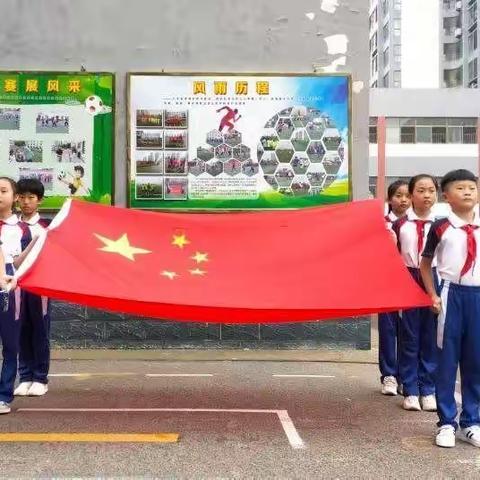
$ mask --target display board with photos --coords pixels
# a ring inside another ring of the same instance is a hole
[[[2,160],[2,175],[10,176],[16,180],[23,178],[35,178],[41,181],[45,188],[45,198],[42,204],[42,209],[53,210],[60,208],[66,198],[74,197],[105,204],[111,204],[113,192],[114,88],[114,75],[110,73],[60,72],[12,72],[2,71],[0,75],[0,156]]]
[[[131,73],[128,78],[129,136],[129,172],[128,191],[129,205],[136,208],[155,209],[275,209],[304,207],[348,201],[351,197],[350,158],[351,89],[349,75],[281,74],[221,74]]]

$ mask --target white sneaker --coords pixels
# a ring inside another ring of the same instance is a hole
[[[426,395],[428,396],[424,396],[420,397],[421,404],[422,408],[424,411],[433,412],[437,411],[437,405],[435,395]]]
[[[414,411],[421,411],[421,407],[419,402],[419,398],[416,396],[407,396],[406,398],[405,396],[403,403],[403,407],[405,410]]]
[[[445,448],[451,448],[455,447],[455,428],[451,425],[442,425],[438,430],[435,438],[435,442],[437,446]]]
[[[392,376],[389,376],[385,377],[382,383],[381,393],[384,395],[394,396],[397,395],[398,384],[396,378]]]
[[[48,385],[37,382],[33,382],[27,393],[28,396],[41,396],[45,395],[48,391]]]
[[[14,395],[17,396],[26,396],[28,395],[28,391],[32,385],[32,382],[21,382],[14,391]]]
[[[11,408],[9,404],[5,402],[1,401],[0,402],[0,414],[7,414],[11,412]]]
[[[473,425],[473,426],[462,429],[461,429],[459,438],[464,441],[469,443],[475,446],[476,447],[480,447],[480,426],[476,425]]]

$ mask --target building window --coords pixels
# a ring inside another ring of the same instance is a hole
[[[395,88],[399,88],[401,85],[401,72],[399,71],[394,71],[393,76],[393,85]]]
[[[477,49],[478,43],[477,29],[476,29],[468,35],[468,52],[471,53],[475,51]]]
[[[377,49],[377,34],[376,31],[370,40],[370,50],[371,54],[375,53]]]
[[[458,144],[462,143],[462,136],[463,128],[459,126],[449,126],[447,130],[447,143],[458,143]]]
[[[389,74],[388,72],[384,75],[383,80],[383,86],[384,88],[388,88],[389,86]]]
[[[477,129],[476,127],[468,126],[464,126],[463,129],[463,143],[466,144],[473,144],[477,143]]]
[[[389,62],[389,49],[388,47],[384,50],[383,55],[383,61],[384,67],[388,66]]]
[[[469,62],[468,67],[468,71],[469,81],[470,83],[477,80],[478,74],[478,61],[476,57],[473,61]]]
[[[463,57],[462,56],[463,47],[461,42],[456,42],[458,43],[450,43],[444,44],[444,50],[445,60],[448,61],[454,61],[459,59]]]
[[[445,87],[450,88],[459,87],[463,86],[463,68],[461,67],[456,69],[450,70],[445,70],[444,73],[444,79]]]
[[[418,127],[416,127],[416,143],[432,143],[432,127],[422,126]]]
[[[401,45],[394,45],[394,62],[398,64],[402,63],[401,62]]]
[[[370,30],[372,29],[377,22],[378,21],[377,14],[377,7],[375,7],[375,8],[370,16],[369,20],[369,24]]]
[[[372,144],[376,144],[377,142],[377,126],[369,126],[369,143]]]
[[[441,126],[443,127],[433,127],[432,130],[432,143],[442,143],[440,144],[446,143],[447,139],[446,131],[446,127]]]
[[[389,38],[389,25],[390,24],[386,23],[383,28],[383,41],[386,42]]]
[[[378,58],[377,54],[375,54],[372,59],[371,66],[371,75],[373,76],[377,73],[378,69]]]
[[[402,2],[402,0],[394,0],[393,5],[395,10],[401,10]]]
[[[394,36],[399,37],[400,37],[401,33],[401,20],[399,19],[394,19],[393,23],[394,29]]]
[[[410,144],[415,143],[415,127],[406,126],[402,126],[401,128],[400,126],[400,143],[405,143]]]

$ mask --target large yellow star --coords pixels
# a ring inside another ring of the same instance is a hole
[[[206,274],[207,272],[203,270],[197,268],[193,270],[189,270],[190,274],[196,276],[202,276]]]
[[[182,235],[173,235],[172,245],[177,246],[181,249],[183,249],[185,245],[191,244],[190,243],[190,241],[186,238],[185,234],[180,234]]]
[[[191,260],[192,259],[199,264],[203,262],[205,262],[209,261],[207,253],[197,252],[196,252],[194,256],[191,257]]]
[[[151,251],[144,249],[131,246],[126,233],[124,234],[116,240],[109,239],[100,235],[95,233],[94,235],[101,241],[106,245],[98,249],[105,252],[116,253],[130,260],[134,261],[135,259],[134,255],[139,254],[146,254],[151,253]]]
[[[175,279],[178,275],[176,272],[170,271],[164,271],[160,274],[170,279],[171,280]]]

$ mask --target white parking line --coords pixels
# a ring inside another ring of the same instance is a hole
[[[123,413],[128,412],[132,413],[157,412],[187,412],[194,413],[198,412],[203,413],[246,413],[255,414],[259,413],[268,414],[276,414],[280,422],[290,444],[293,449],[305,449],[306,447],[289,415],[287,410],[265,409],[235,409],[179,408],[19,408],[16,412],[35,412],[68,413],[96,413],[100,412],[107,413]]]
[[[272,377],[281,378],[337,378],[333,375],[325,375],[305,374],[272,374]]]
[[[159,374],[145,374],[146,377],[212,377],[215,375],[213,374],[200,374],[202,373],[196,374],[186,374],[166,373],[161,373]]]
[[[62,378],[77,378],[100,377],[112,377],[135,376],[142,376],[150,378],[161,377],[213,377],[215,374],[199,373],[164,373],[140,374],[132,372],[99,372],[91,373],[86,372],[82,373],[63,373],[49,374],[49,377]]]

